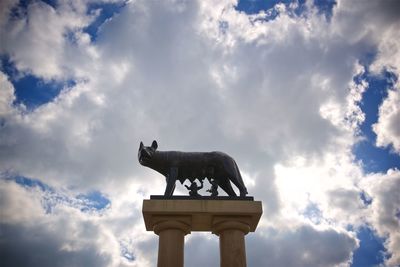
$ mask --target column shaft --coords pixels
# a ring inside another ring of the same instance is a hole
[[[184,238],[185,234],[183,230],[177,229],[163,229],[159,234],[159,245],[158,258],[158,262],[157,267],[183,267],[184,261]]]
[[[250,228],[248,224],[238,220],[235,220],[231,217],[217,217],[215,223],[213,227],[213,233],[219,235],[220,245],[220,267],[246,267],[245,235],[249,232]]]
[[[159,235],[159,241],[158,262],[157,267],[183,267],[184,261],[184,236],[190,232],[190,228],[189,225],[181,221],[163,218],[167,220],[157,222],[154,226],[153,229],[156,234]]]
[[[245,234],[241,230],[233,229],[227,229],[221,231],[219,235],[220,243],[220,267],[245,267],[246,265],[245,239],[244,238]]]

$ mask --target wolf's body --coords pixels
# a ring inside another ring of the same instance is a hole
[[[247,190],[243,182],[240,172],[236,163],[232,157],[222,152],[191,152],[169,151],[157,151],[157,144],[154,140],[152,146],[146,148],[141,142],[138,153],[139,162],[143,165],[157,171],[166,177],[167,184],[164,196],[172,196],[175,188],[175,183],[178,179],[182,184],[187,178],[192,182],[196,179],[202,180],[206,178],[210,180],[212,179],[230,196],[237,196],[231,185],[230,180],[238,187],[241,196],[247,195]]]

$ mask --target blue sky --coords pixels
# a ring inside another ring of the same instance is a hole
[[[400,164],[400,159],[399,155],[393,152],[391,147],[382,148],[375,146],[376,140],[376,135],[372,129],[372,125],[378,121],[378,110],[383,101],[387,96],[387,91],[394,86],[392,85],[396,82],[397,78],[393,73],[385,72],[379,76],[375,76],[367,73],[359,79],[365,79],[369,84],[369,88],[363,95],[362,101],[360,106],[365,115],[365,120],[360,127],[362,134],[366,139],[356,144],[354,150],[356,157],[364,163],[363,167],[366,172],[385,172],[391,168],[399,168]]]
[[[1,208],[5,211],[0,226],[4,229],[0,239],[6,253],[6,266],[13,266],[17,263],[38,266],[50,265],[54,256],[60,258],[60,266],[69,266],[73,262],[90,266],[154,266],[157,246],[155,236],[144,231],[140,210],[142,199],[163,191],[163,178],[137,165],[136,150],[140,140],[148,144],[157,138],[161,150],[221,150],[233,155],[238,162],[251,196],[263,201],[264,214],[258,230],[250,239],[249,266],[376,266],[400,266],[399,242],[400,198],[397,188],[400,183],[400,95],[399,76],[400,48],[395,38],[399,36],[400,12],[397,1],[387,1],[381,5],[372,0],[363,5],[348,1],[226,1],[221,3],[185,1],[160,4],[156,1],[120,1],[87,3],[83,1],[6,1],[1,15],[0,82],[0,156]],[[203,256],[209,253],[205,249],[187,266],[212,265],[219,260]],[[35,258],[29,251],[30,246],[49,256],[45,259]],[[217,240],[200,235],[194,237],[215,246]],[[320,255],[304,257],[306,251],[318,249]],[[52,229],[64,229],[75,234],[55,233]],[[196,247],[188,241],[186,255]],[[19,262],[17,250],[26,258],[26,262]],[[183,186],[177,188],[177,194],[187,194]],[[29,216],[37,219],[37,225],[30,225]],[[32,232],[32,238],[18,233]],[[45,243],[55,244],[51,250]]]

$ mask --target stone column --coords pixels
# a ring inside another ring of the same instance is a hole
[[[208,200],[178,199],[151,199],[143,201],[143,207],[142,211],[147,231],[154,231],[159,237],[158,267],[182,267],[184,262],[184,236],[192,231],[201,231],[212,232],[220,237],[220,262],[222,267],[242,267],[246,266],[245,235],[250,232],[255,232],[262,213],[262,203],[259,201],[235,200],[216,200],[212,199]]]
[[[239,221],[235,220],[232,218],[230,219],[221,221],[213,225],[213,233],[219,236],[220,250],[220,267],[246,267],[245,235],[250,231],[250,226],[246,223]]]
[[[190,232],[190,226],[178,220],[168,220],[166,221],[161,221],[155,224],[153,230],[159,237],[158,262],[157,267],[184,267],[184,236]]]

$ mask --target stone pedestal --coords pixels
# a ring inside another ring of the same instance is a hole
[[[159,237],[159,244],[158,267],[178,267],[183,266],[184,244],[184,236],[192,231],[209,231],[219,236],[220,242],[220,262],[222,267],[246,267],[245,236],[248,232],[254,232],[256,228],[262,213],[262,206],[260,201],[235,200],[190,200],[152,199],[143,201],[143,214],[145,222],[146,230],[155,232]]]

